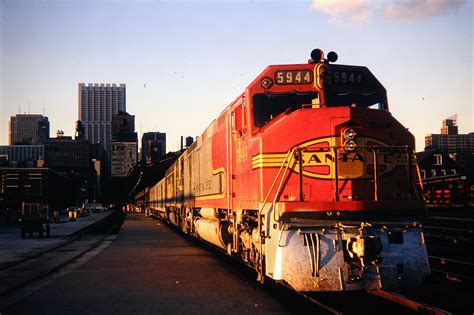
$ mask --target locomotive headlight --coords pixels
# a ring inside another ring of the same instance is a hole
[[[356,147],[356,142],[353,140],[349,140],[345,142],[345,150],[348,151],[354,151]]]
[[[344,131],[344,135],[343,133],[345,139],[349,140],[353,140],[355,138],[356,134],[357,133],[353,130],[355,129],[349,128]]]

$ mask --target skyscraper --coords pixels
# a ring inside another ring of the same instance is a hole
[[[109,155],[111,151],[111,134],[112,116],[120,111],[126,112],[126,84],[117,85],[113,84],[96,83],[92,84],[79,83],[78,88],[78,102],[79,120],[83,123],[85,139],[89,140],[92,144],[101,143]]]
[[[125,112],[119,111],[119,114],[113,115],[112,124],[112,140],[111,163],[111,177],[126,177],[131,169],[137,162],[137,134],[134,129],[134,118],[136,117]]]
[[[142,134],[142,150],[141,148],[142,159],[145,160],[148,154],[153,155],[153,158],[159,159],[166,154],[166,133],[154,132],[147,132]]]
[[[9,131],[9,145],[20,144],[35,144],[42,143],[49,138],[49,123],[48,118],[38,114],[18,114],[10,118]]]

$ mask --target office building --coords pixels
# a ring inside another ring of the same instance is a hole
[[[0,156],[6,156],[8,166],[12,167],[16,167],[24,165],[31,167],[37,165],[37,161],[44,159],[44,144],[37,144],[35,145],[12,145],[0,146]]]
[[[471,172],[467,175],[474,176],[474,132],[466,134],[458,134],[457,117],[453,116],[443,121],[441,132],[440,134],[428,134],[425,138],[425,151],[436,149],[443,153],[448,155],[463,167]]]
[[[114,177],[126,177],[131,169],[137,162],[137,147],[136,142],[112,142],[112,153],[111,176]]]
[[[110,154],[112,137],[111,131],[112,127],[112,116],[120,111],[126,112],[126,85],[122,84],[118,85],[114,84],[100,84],[96,83],[90,84],[79,83],[78,88],[78,104],[79,118],[84,129],[84,137],[93,144],[97,143],[101,143],[106,151]]]
[[[431,149],[426,151],[416,153],[417,161],[423,186],[424,199],[427,204],[436,205],[459,205],[466,204],[472,199],[471,195],[474,191],[470,188],[472,181],[467,180],[467,175],[468,171],[462,167],[453,159],[447,154],[437,149]]]
[[[120,110],[119,113],[113,116],[112,121],[112,136],[111,177],[126,177],[131,169],[137,164],[137,134],[134,130],[134,116]]]
[[[92,166],[92,162],[90,154],[90,145],[88,140],[73,140],[72,137],[60,137],[49,139],[45,144],[45,166],[56,171],[69,173],[73,172],[88,177]]]
[[[135,116],[122,111],[120,111],[112,116],[112,141],[128,141],[137,142],[137,134],[135,133],[135,129],[134,120]]]
[[[158,160],[166,154],[166,133],[154,132],[145,132],[142,137],[142,141],[141,156],[142,160],[146,160],[148,154],[154,160]]]
[[[49,138],[49,123],[48,118],[42,115],[36,114],[18,114],[11,117],[9,124],[9,144],[12,145],[18,144],[21,145],[29,145],[41,143],[44,143],[45,140]]]

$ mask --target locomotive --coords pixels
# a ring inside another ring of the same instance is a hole
[[[208,126],[200,137],[179,156],[160,181],[137,194],[137,200],[155,216],[173,224],[185,233],[205,241],[238,258],[256,270],[260,281],[271,279],[283,282],[298,291],[335,291],[389,289],[419,285],[430,272],[425,243],[417,217],[424,212],[424,203],[416,188],[419,173],[414,156],[414,136],[389,113],[386,90],[367,67],[335,64],[338,55],[331,51],[326,58],[321,50],[314,49],[307,64],[270,65]]]

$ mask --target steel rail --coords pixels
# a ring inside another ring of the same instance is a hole
[[[451,277],[459,279],[469,280],[470,281],[474,281],[474,278],[468,276],[455,273],[450,272],[437,269],[433,268],[431,268],[431,271],[437,273],[443,274],[447,277]]]
[[[442,261],[446,261],[455,263],[460,264],[462,264],[470,266],[474,266],[474,263],[463,261],[456,260],[442,257],[436,256],[428,255],[428,258],[435,259]]]
[[[474,219],[465,218],[459,217],[439,216],[427,216],[426,219],[444,220],[458,221],[467,222],[474,222]]]
[[[312,303],[325,310],[332,314],[338,315],[342,315],[344,313],[331,307],[325,304],[306,294],[299,292],[297,292],[298,294],[306,299]]]
[[[452,313],[430,305],[423,302],[416,301],[400,294],[384,290],[376,290],[372,291],[368,291],[368,293],[372,294],[381,298],[403,306],[411,309],[422,314],[445,315],[451,315]]]
[[[462,229],[445,227],[429,226],[424,225],[423,227],[422,225],[422,229],[437,230],[453,231],[458,232],[463,232],[469,234],[474,234],[474,231],[470,229]]]
[[[439,261],[440,264],[446,266],[446,269],[451,269],[453,268],[452,264],[457,265],[462,265],[467,266],[472,268],[474,265],[474,263],[456,260],[442,257],[428,255],[428,259]],[[474,277],[456,272],[452,272],[448,270],[443,270],[436,268],[431,268],[432,272],[445,275],[448,278],[456,278],[459,280],[463,280],[474,281]],[[445,263],[451,263],[451,265]]]
[[[284,282],[278,282],[278,284],[297,295],[309,301],[317,306],[332,314],[337,315],[341,315],[344,313],[326,304],[303,292],[296,291],[296,290]]]

